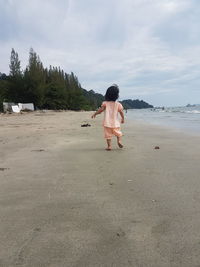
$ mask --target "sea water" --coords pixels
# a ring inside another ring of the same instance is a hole
[[[180,130],[189,131],[188,132],[200,134],[200,105],[194,105],[196,106],[182,107],[170,107],[162,108],[140,109],[130,109],[125,113],[128,119],[133,120],[137,120],[152,124],[160,125],[163,126],[176,128],[176,129]]]

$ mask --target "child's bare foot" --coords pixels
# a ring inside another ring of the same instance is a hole
[[[109,151],[111,150],[111,139],[107,139],[106,142],[107,140],[107,146],[106,150]]]
[[[119,148],[123,148],[123,146],[119,141],[118,144]]]

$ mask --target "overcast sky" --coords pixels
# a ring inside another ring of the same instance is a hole
[[[78,77],[83,88],[91,89],[104,94],[107,87],[114,83],[118,84],[120,89],[120,99],[142,99],[156,106],[163,106],[185,105],[189,103],[200,103],[200,0],[195,0],[0,0],[0,72],[9,73],[9,64],[11,49],[13,48],[18,52],[23,70],[27,64],[30,47],[32,47],[39,56],[45,67],[54,66],[60,66],[67,73],[74,72]]]

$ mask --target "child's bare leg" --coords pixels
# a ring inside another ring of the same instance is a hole
[[[111,150],[111,139],[107,139],[106,138],[108,147],[107,146],[106,150]]]
[[[117,137],[117,142],[119,147],[122,148],[123,148],[123,145],[121,141],[121,137]]]

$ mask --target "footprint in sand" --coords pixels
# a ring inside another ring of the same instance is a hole
[[[10,169],[8,168],[0,168],[0,171],[4,171]]]
[[[39,149],[35,150],[32,150],[32,152],[42,152],[46,150],[43,149]]]
[[[124,231],[120,228],[118,232],[115,234],[119,237],[124,237],[126,235]]]

